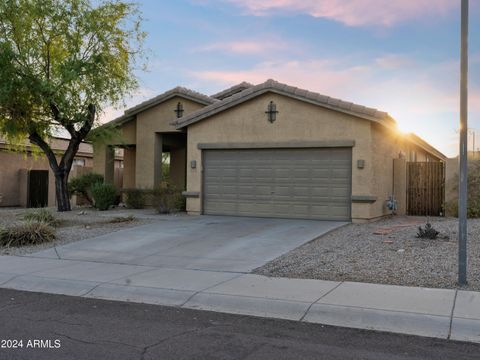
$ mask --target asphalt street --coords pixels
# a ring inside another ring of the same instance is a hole
[[[128,359],[309,359],[475,359],[480,359],[480,345],[442,340],[326,326],[289,321],[258,318],[168,307],[91,299],[0,289],[0,359],[69,359],[113,359],[117,360]]]

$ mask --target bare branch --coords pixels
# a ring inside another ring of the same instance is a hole
[[[46,143],[43,139],[37,132],[34,132],[29,135],[29,140],[34,144],[40,147],[42,150],[46,155],[52,168],[52,169],[55,173],[59,173],[60,171],[55,154],[51,148],[48,143]]]

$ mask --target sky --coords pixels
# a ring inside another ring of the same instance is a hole
[[[145,46],[148,51],[147,71],[137,71],[141,87],[124,102],[129,107],[179,85],[210,95],[243,81],[258,84],[270,78],[295,86],[371,107],[387,112],[396,119],[401,130],[416,133],[448,156],[455,156],[458,152],[459,104],[460,0],[220,0],[145,0],[138,3],[145,19],[143,26],[148,35]],[[480,148],[480,1],[470,1],[470,42],[469,106],[470,150],[473,143],[473,134],[476,129],[476,148]],[[110,120],[123,113],[123,108],[106,110],[103,121]]]

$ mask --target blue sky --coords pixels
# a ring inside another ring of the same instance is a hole
[[[415,132],[449,156],[457,155],[458,119],[460,0],[219,0],[198,0],[146,1],[139,2],[145,19],[144,28],[149,34],[145,45],[149,51],[148,72],[139,72],[140,88],[126,103],[128,107],[178,85],[185,86],[207,94],[211,94],[242,81],[260,83],[269,78],[389,112],[398,122],[401,129]],[[470,127],[478,130],[477,144],[480,148],[480,36],[479,30],[480,8],[477,1],[471,1],[470,74]],[[122,109],[107,111],[105,116],[108,121],[121,113]]]

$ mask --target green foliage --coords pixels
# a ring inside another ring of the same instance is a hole
[[[91,205],[93,205],[92,194],[91,190],[93,186],[98,183],[103,183],[104,179],[102,175],[95,173],[87,173],[71,179],[68,185],[69,191],[71,195],[80,195],[84,197]]]
[[[153,204],[157,211],[162,214],[173,213],[184,210],[185,208],[185,199],[181,193],[182,191],[168,180],[160,182],[162,183],[159,186],[153,190]]]
[[[108,221],[110,222],[108,223],[121,223],[132,222],[136,220],[136,219],[133,215],[129,215],[127,216],[120,216],[114,217]]]
[[[142,209],[145,207],[146,199],[146,191],[141,189],[127,189],[129,190],[124,190],[125,198],[125,203],[128,208],[137,209]]]
[[[93,104],[100,111],[103,107],[121,103],[124,97],[138,85],[134,73],[137,59],[142,55],[142,45],[145,33],[140,30],[141,19],[137,5],[120,1],[59,0],[7,0],[0,2],[0,130],[8,135],[29,134],[34,131],[43,136],[51,134],[55,127],[60,126],[66,128],[80,126],[85,122],[88,105]]]
[[[117,192],[114,186],[111,184],[95,183],[91,189],[92,195],[94,202],[94,206],[98,209],[102,211],[108,210],[112,206],[115,204],[117,196]]]
[[[86,138],[98,118],[98,113],[107,107],[122,104],[124,98],[138,86],[135,74],[143,54],[142,45],[145,35],[140,26],[142,20],[136,4],[113,0],[2,0],[0,4],[0,133],[12,143],[24,143],[26,138],[45,153],[54,172],[57,190],[57,206],[59,211],[67,211],[71,209],[65,181],[68,177],[74,157],[82,140]],[[70,134],[69,145],[59,160],[49,144],[49,138],[60,130],[64,130]]]
[[[55,238],[55,231],[51,226],[44,222],[27,222],[25,223],[17,224],[9,226],[10,227],[0,229],[0,246],[9,247],[18,247],[22,246],[35,245],[47,242],[52,242]]]
[[[467,181],[468,195],[467,216],[470,218],[480,218],[480,161],[476,160],[469,160],[468,165],[468,176]],[[446,210],[447,214],[453,216],[458,217],[458,199],[454,200],[446,203]],[[446,186],[450,186],[451,189],[458,194],[458,173]]]
[[[24,214],[23,219],[28,222],[41,222],[51,226],[54,227],[58,226],[60,222],[59,221],[51,212],[46,209],[40,208],[42,209],[37,209],[29,210]]]
[[[431,224],[428,221],[424,228],[420,227],[422,226],[419,226],[417,235],[415,236],[418,238],[429,239],[433,240],[438,238],[439,232],[433,228]]]
[[[168,152],[163,152],[162,155],[162,178],[164,179],[168,179],[170,176],[170,153]]]

